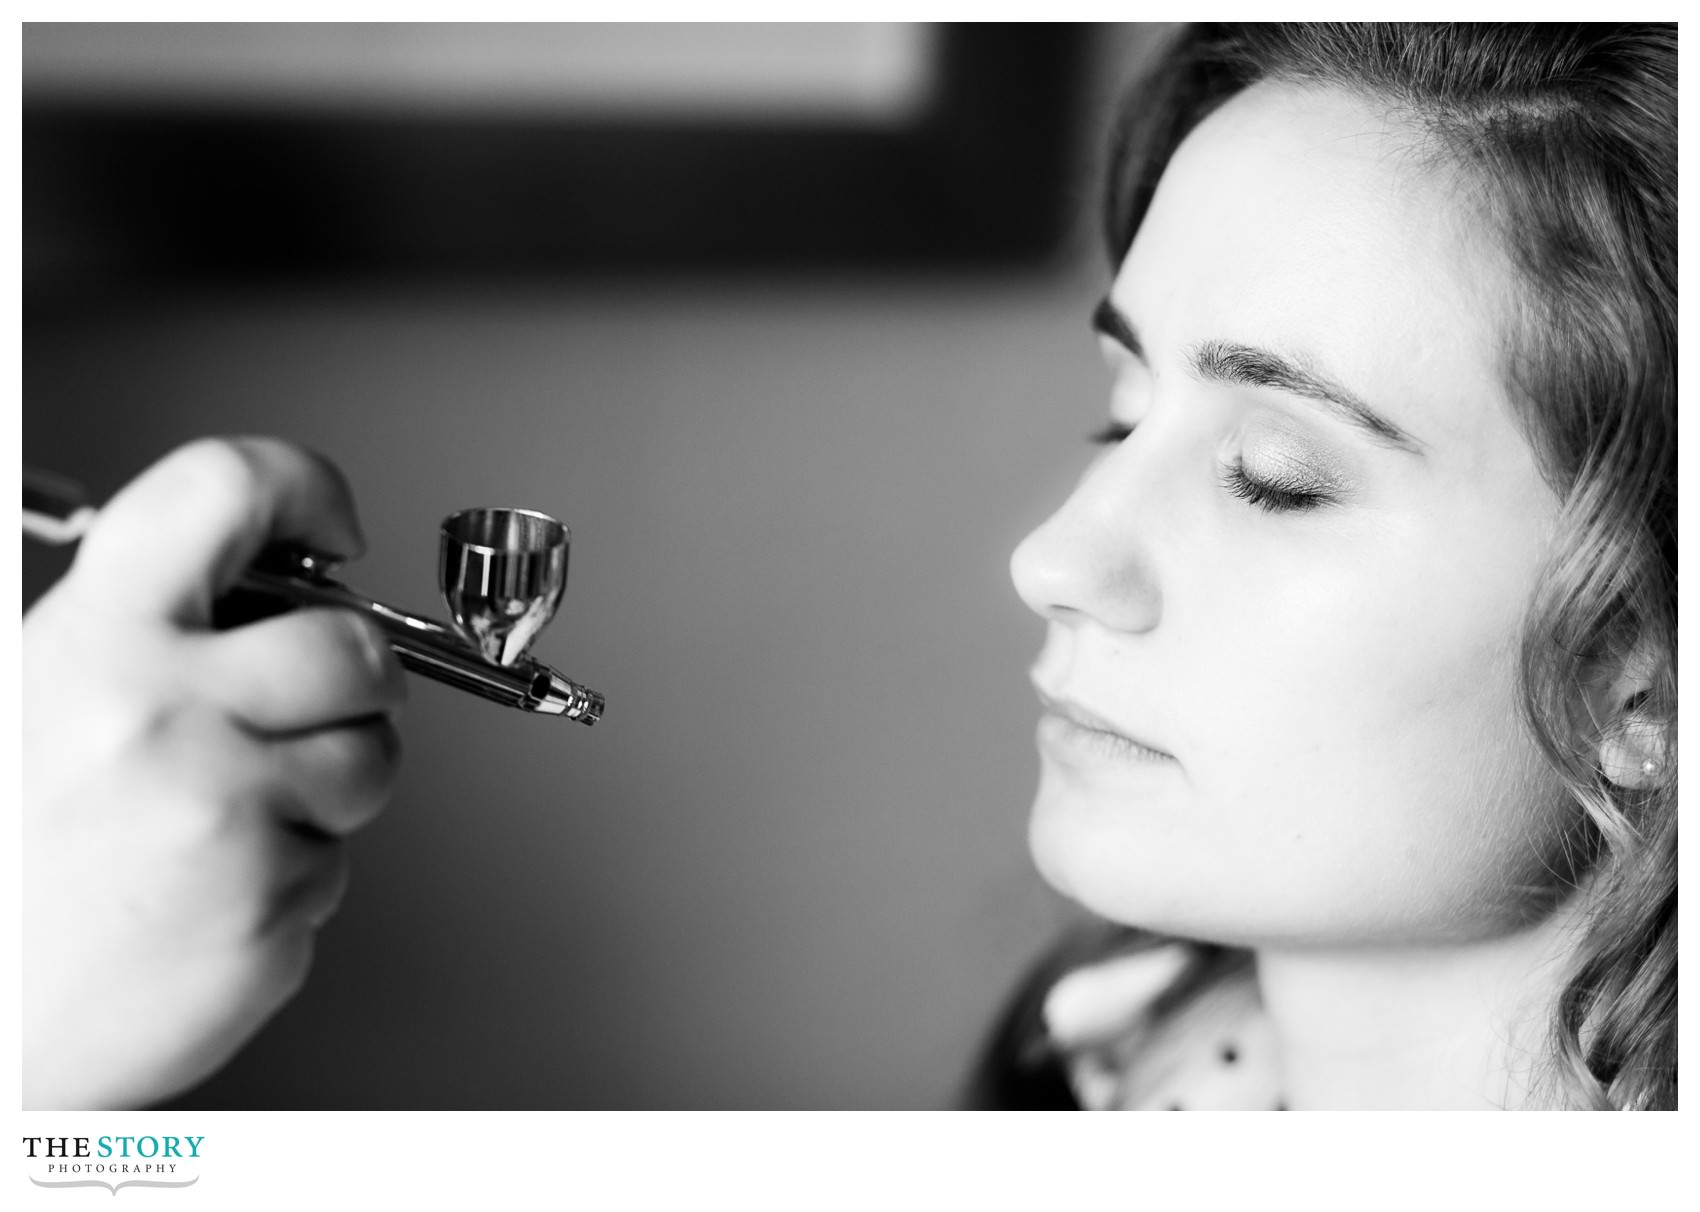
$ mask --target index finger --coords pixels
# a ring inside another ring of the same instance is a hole
[[[102,510],[84,538],[70,574],[79,589],[116,609],[167,619],[184,626],[206,627],[213,600],[229,588],[267,542],[288,540],[331,556],[349,558],[364,550],[347,481],[327,459],[293,444],[261,436],[200,440],[174,450],[120,490]]]

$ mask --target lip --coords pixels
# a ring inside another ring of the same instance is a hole
[[[1039,727],[1039,740],[1045,751],[1064,760],[1147,764],[1174,763],[1174,756],[1140,738],[1128,734],[1104,717],[1076,702],[1050,693],[1038,686],[1038,696],[1044,710]]]

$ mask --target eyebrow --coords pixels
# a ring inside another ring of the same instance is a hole
[[[1320,404],[1337,417],[1358,428],[1382,444],[1420,455],[1423,444],[1374,410],[1356,394],[1325,375],[1294,360],[1268,350],[1231,341],[1208,340],[1191,347],[1188,365],[1195,376],[1206,382],[1273,389]],[[1106,297],[1095,307],[1091,321],[1095,331],[1122,346],[1137,359],[1148,362],[1144,346],[1132,322]]]

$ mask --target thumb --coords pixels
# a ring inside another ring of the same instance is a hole
[[[337,469],[321,456],[274,438],[203,439],[179,448],[141,473],[110,500],[84,537],[68,578],[79,592],[112,611],[170,620],[185,627],[206,627],[213,600],[229,589],[264,545],[275,540],[287,540],[334,557],[351,558],[364,550],[348,484]]]

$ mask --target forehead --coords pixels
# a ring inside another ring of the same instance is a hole
[[[1513,423],[1504,385],[1503,323],[1512,299],[1505,261],[1461,183],[1417,128],[1344,91],[1265,82],[1234,96],[1190,134],[1172,159],[1118,279],[1114,297],[1156,347],[1221,337],[1312,357],[1426,442],[1449,439],[1471,445]]]

